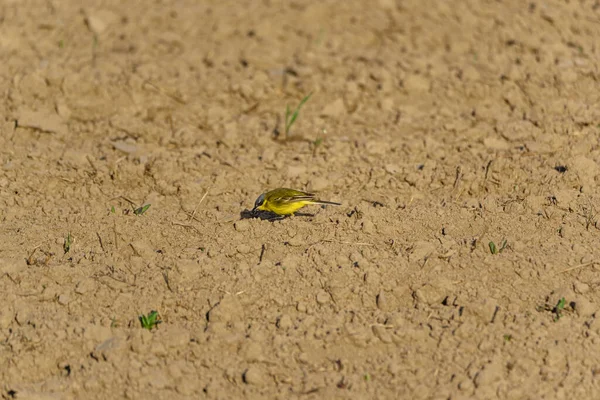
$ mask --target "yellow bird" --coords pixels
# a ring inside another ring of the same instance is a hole
[[[337,205],[342,205],[338,203],[316,199],[315,194],[286,188],[278,188],[262,194],[258,197],[253,208],[253,212],[257,210],[268,211],[272,212],[278,215],[289,215],[293,214],[304,206],[314,204]]]

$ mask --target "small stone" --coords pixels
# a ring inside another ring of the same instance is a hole
[[[496,382],[502,378],[503,374],[503,365],[499,362],[492,362],[489,364],[485,365],[481,371],[479,371],[475,377],[475,384],[478,388],[483,386],[487,386]]]
[[[388,331],[385,326],[381,325],[374,325],[372,329],[373,332],[376,337],[380,339],[383,343],[392,343],[392,337],[390,333]]]
[[[472,316],[476,318],[480,322],[486,324],[491,322],[498,310],[497,303],[493,299],[485,298],[486,299],[473,301],[469,305],[465,306],[464,315]]]
[[[241,221],[236,221],[234,224],[235,230],[239,232],[243,232],[247,231],[250,227],[250,225],[249,221],[245,220],[239,220]]]
[[[362,230],[364,233],[371,234],[375,232],[375,226],[373,222],[369,220],[367,220],[362,223]]]
[[[575,281],[573,285],[573,290],[574,288],[575,293],[580,294],[584,294],[590,291],[590,286],[587,284],[583,283],[579,281]]]
[[[435,252],[436,248],[435,244],[425,241],[417,241],[413,246],[408,257],[410,262],[423,262],[427,258],[428,258]]]
[[[578,296],[574,302],[574,308],[577,314],[582,317],[586,318],[592,316],[596,312],[597,308],[595,305],[586,298],[582,296]]]
[[[267,383],[267,379],[266,375],[259,366],[250,366],[244,373],[242,377],[244,382],[247,384],[258,386],[263,386]]]
[[[58,303],[62,305],[68,305],[68,304],[70,301],[70,297],[68,294],[64,293],[62,294],[60,294],[58,298]]]
[[[244,315],[244,310],[236,295],[225,295],[222,300],[218,303],[210,310],[208,315],[210,323],[217,322],[226,322],[237,321],[242,319]]]
[[[96,288],[96,283],[93,279],[89,278],[87,278],[77,283],[75,290],[75,293],[83,295],[84,294],[89,293],[95,290]]]
[[[424,303],[430,305],[436,304],[440,304],[446,296],[448,291],[443,288],[428,284],[426,284],[414,292],[413,297],[420,303]]]
[[[389,302],[385,293],[386,292],[381,291],[376,297],[376,303],[378,308],[383,311],[389,311]]]
[[[9,327],[14,317],[14,315],[10,310],[6,309],[0,309],[0,330],[3,330]]]
[[[249,341],[242,349],[241,353],[244,357],[244,360],[248,362],[260,362],[264,361],[264,352],[262,347],[260,343],[253,341]]]
[[[298,312],[305,313],[307,311],[307,307],[306,303],[302,302],[298,302],[297,306],[296,308]]]
[[[458,385],[459,390],[463,391],[467,391],[469,392],[473,390],[474,389],[474,385],[472,381],[469,379],[463,379]]]
[[[393,175],[397,174],[400,170],[400,168],[398,165],[394,164],[386,164],[385,167],[386,172],[387,172],[392,175]]]
[[[155,250],[150,245],[147,241],[141,240],[134,240],[130,245],[133,249],[136,254],[146,260],[150,260],[155,258],[156,254]]]
[[[39,111],[21,110],[17,119],[18,126],[36,129],[47,132],[59,133],[59,134],[67,132],[67,127],[60,116],[49,112]]]
[[[103,33],[107,28],[111,22],[115,20],[116,16],[115,14],[109,11],[105,10],[95,10],[87,13],[86,20],[88,27],[93,34],[99,35]]]
[[[111,142],[111,143],[115,149],[127,154],[133,154],[137,153],[138,149],[137,145],[123,141],[113,141],[115,142]]]
[[[326,292],[322,290],[317,294],[316,299],[317,303],[321,305],[327,304],[328,303],[330,299],[330,295]]]
[[[505,140],[500,138],[488,137],[483,140],[483,143],[486,148],[492,150],[502,151],[507,150],[510,148],[510,144]]]
[[[170,382],[170,381],[167,375],[164,371],[160,369],[156,369],[147,375],[145,380],[148,385],[149,386],[156,389],[164,389]]]
[[[95,350],[100,352],[104,351],[108,351],[118,349],[122,347],[123,342],[120,338],[115,336],[108,339],[96,346]]]
[[[393,111],[394,107],[394,102],[393,98],[389,97],[386,97],[379,102],[379,106],[382,111],[387,112]]]
[[[286,314],[282,314],[284,315],[280,316],[277,322],[277,326],[279,329],[286,330],[293,326],[293,322],[290,316]]]
[[[307,364],[310,360],[308,354],[304,352],[303,352],[299,354],[297,358],[300,363]]]
[[[401,366],[397,363],[391,363],[388,365],[387,372],[394,376],[398,376],[402,371]]]
[[[243,243],[245,244],[241,244],[236,247],[236,251],[241,254],[247,254],[251,252],[252,251],[252,247],[250,245]]]
[[[24,325],[28,323],[31,319],[31,313],[25,310],[21,310],[16,313],[15,318],[16,322],[20,325]]]
[[[321,116],[330,117],[338,117],[346,113],[346,109],[342,98],[338,98],[338,99],[327,105],[326,105],[321,113]]]

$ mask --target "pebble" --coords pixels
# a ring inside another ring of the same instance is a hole
[[[328,293],[322,290],[316,295],[316,300],[318,304],[323,305],[328,303],[330,299],[330,297]]]
[[[503,375],[503,365],[499,362],[492,362],[484,366],[482,370],[478,372],[475,378],[475,385],[478,387],[486,386],[491,384],[501,379]]]
[[[247,254],[251,252],[252,251],[252,247],[250,245],[246,244],[241,244],[236,247],[236,251],[241,254]]]
[[[18,121],[18,126],[32,128],[47,132],[59,133],[66,133],[68,129],[61,117],[55,114],[38,111],[23,110],[19,112]]]
[[[305,313],[307,310],[307,306],[305,302],[299,301],[296,308],[298,312]]]
[[[75,293],[80,294],[84,294],[89,293],[95,290],[96,288],[96,283],[93,279],[89,278],[87,278],[83,280],[78,282],[75,289]]]
[[[21,310],[16,313],[15,318],[16,322],[20,325],[24,325],[30,321],[31,319],[31,313],[25,310]]]
[[[213,322],[227,322],[239,320],[243,318],[244,314],[244,310],[236,295],[225,295],[222,300],[213,307],[209,312],[209,321],[212,325]]]
[[[123,343],[123,340],[118,337],[114,336],[110,338],[99,344],[95,349],[97,351],[107,351],[121,348]]]
[[[254,341],[250,341],[244,348],[243,346],[242,352],[245,361],[250,362],[260,362],[264,361],[264,352],[262,347],[260,343]]]
[[[376,304],[379,309],[383,311],[389,311],[389,302],[387,296],[382,290],[376,297]]]
[[[596,312],[597,308],[595,305],[586,298],[578,295],[574,303],[574,307],[577,314],[582,317],[586,317],[586,318],[591,316]]]
[[[589,292],[590,286],[587,284],[583,283],[579,281],[575,281],[573,284],[573,288],[576,293],[580,294],[584,294],[588,292]]]
[[[68,305],[68,304],[70,301],[70,297],[68,294],[64,293],[62,294],[60,294],[58,298],[58,303],[62,305]]]
[[[375,325],[371,328],[375,336],[380,339],[383,343],[392,343],[392,337],[390,333],[388,331],[385,326],[381,325]]]
[[[279,318],[277,322],[277,326],[279,329],[286,330],[292,327],[293,323],[292,319],[289,315],[285,314],[284,314],[279,317]]]
[[[338,117],[346,113],[346,109],[342,98],[339,98],[325,106],[321,114],[321,116],[330,117]]]
[[[264,386],[266,383],[266,377],[264,372],[257,366],[250,366],[244,373],[242,377],[244,382],[251,385],[258,386]]]
[[[235,230],[239,232],[243,232],[247,231],[250,227],[250,225],[249,221],[245,220],[235,221],[234,226]]]
[[[373,222],[369,220],[367,220],[362,223],[362,231],[365,233],[370,234],[375,232],[375,226]]]
[[[471,391],[474,389],[474,385],[472,381],[469,379],[463,379],[458,385],[459,390],[464,391]]]
[[[13,314],[10,310],[6,309],[0,309],[0,330],[3,330],[9,327],[13,319]]]

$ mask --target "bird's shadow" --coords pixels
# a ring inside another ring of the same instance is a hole
[[[254,211],[246,209],[240,213],[240,219],[251,219],[258,218],[262,220],[275,221],[282,220],[290,217],[292,215],[283,215],[285,216],[278,215],[272,212],[266,211]],[[304,213],[296,213],[293,215],[297,216],[310,217],[314,217],[314,214]]]

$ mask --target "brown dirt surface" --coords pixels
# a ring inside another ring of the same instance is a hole
[[[594,1],[357,0],[81,1],[4,0],[0,5],[0,396],[4,399],[228,399],[251,398],[278,399],[523,399],[600,398],[600,190],[600,6]],[[281,220],[250,218],[249,211],[260,193],[279,186],[315,191],[324,199],[341,202],[343,206],[308,206],[306,213]],[[287,136],[284,125],[285,105],[295,106],[307,93],[313,93]],[[162,320],[153,330],[142,329],[138,316],[157,310]],[[144,214],[133,211],[150,203]]]

